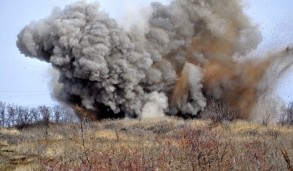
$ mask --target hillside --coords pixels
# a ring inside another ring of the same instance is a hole
[[[0,129],[0,170],[116,170],[283,170],[292,169],[293,151],[293,128],[288,126],[278,126],[270,125],[266,126],[240,121],[230,123],[214,124],[209,121],[191,120],[181,120],[173,118],[161,118],[163,119],[137,120],[120,120],[97,122],[78,124],[52,124],[47,128],[43,125],[36,125],[18,130],[14,128],[6,129]]]

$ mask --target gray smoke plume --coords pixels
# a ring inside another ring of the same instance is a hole
[[[152,3],[150,16],[147,20],[147,28],[134,27],[128,31],[124,29],[105,13],[100,11],[97,3],[78,2],[68,6],[64,9],[55,9],[49,18],[28,24],[18,35],[17,45],[22,53],[27,56],[36,58],[51,63],[54,68],[59,71],[58,80],[54,86],[54,96],[60,101],[72,105],[77,105],[98,115],[124,115],[132,117],[140,117],[151,111],[152,115],[156,110],[159,116],[164,112],[170,115],[182,114],[195,116],[206,108],[207,102],[206,96],[210,96],[225,101],[230,105],[234,105],[242,110],[242,101],[251,106],[250,99],[246,99],[244,94],[239,94],[240,90],[253,89],[253,95],[257,94],[258,83],[262,78],[266,69],[260,71],[260,76],[246,84],[246,77],[251,73],[247,70],[258,69],[249,63],[240,63],[235,60],[235,56],[244,55],[256,48],[261,40],[261,36],[257,29],[243,13],[240,2],[233,0],[174,0],[168,5],[163,5],[157,2]],[[233,101],[235,94],[239,95],[240,100]]]

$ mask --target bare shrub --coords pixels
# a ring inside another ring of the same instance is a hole
[[[208,99],[208,105],[205,111],[201,114],[202,118],[207,119],[211,119],[213,123],[219,123],[225,121],[232,121],[238,119],[240,119],[240,115],[241,116],[238,110],[231,107],[225,104],[224,104],[220,101],[214,99],[210,99],[209,101]]]
[[[280,116],[279,120],[279,124],[284,125],[293,125],[293,102],[290,102],[288,106],[284,113]]]
[[[293,165],[291,163],[290,159],[286,150],[281,150],[281,152],[285,161],[287,165],[287,168],[289,171],[293,171]]]
[[[209,129],[209,122],[203,121],[184,121],[184,124],[173,121],[169,123],[165,121],[153,122],[142,120],[140,124],[138,120],[132,122],[131,124],[127,123],[123,126],[121,123],[130,121],[109,120],[104,122],[99,122],[100,127],[93,127],[93,123],[84,122],[79,125],[76,122],[74,130],[72,127],[61,127],[68,133],[64,135],[64,139],[54,142],[64,146],[64,153],[60,157],[50,158],[40,158],[40,162],[50,170],[285,170],[292,166],[292,139],[290,127],[274,127],[273,125],[269,127],[257,126],[240,122],[231,123],[233,128],[227,130],[220,126],[214,129]],[[127,131],[118,129],[125,126],[128,125],[127,129],[140,128],[140,132]],[[279,149],[287,149],[287,154],[285,159]],[[107,131],[100,137],[100,129],[107,127]],[[156,128],[158,124],[162,124],[165,126]],[[199,122],[204,122],[204,124],[199,124]],[[116,137],[115,138],[115,134],[120,134]],[[48,149],[52,148],[49,144]],[[165,131],[156,131],[162,129]],[[174,131],[167,131],[170,129]]]
[[[271,123],[273,119],[273,115],[272,114],[267,112],[264,117],[263,117],[261,122],[262,124],[262,125],[266,126],[270,125],[268,124]]]

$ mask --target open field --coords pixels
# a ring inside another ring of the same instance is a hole
[[[52,124],[47,128],[43,125],[35,125],[21,130],[13,129],[0,129],[0,170],[106,170],[224,170],[292,170],[293,152],[293,128],[289,126],[278,126],[270,125],[266,126],[240,121],[228,123],[214,124],[209,121],[191,120],[181,120],[173,118],[162,118],[164,119],[136,120],[119,120],[77,124]]]

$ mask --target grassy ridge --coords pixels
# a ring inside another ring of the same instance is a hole
[[[44,126],[38,125],[20,130],[10,129],[0,129],[1,140],[0,147],[0,170],[12,170],[19,167],[26,168],[36,168],[39,170],[67,170],[71,169],[76,170],[286,170],[291,168],[293,156],[293,128],[288,126],[275,126],[271,125],[265,126],[240,121],[228,123],[214,124],[209,121],[190,120],[186,121],[173,118],[163,118],[165,119],[135,120],[120,120],[78,124],[50,125],[47,131]]]

